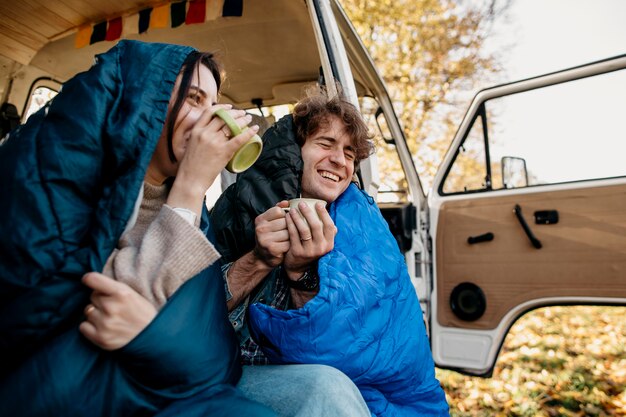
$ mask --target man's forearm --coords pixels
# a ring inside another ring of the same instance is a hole
[[[269,273],[273,268],[269,266],[255,255],[254,250],[246,254],[232,264],[227,275],[227,285],[232,297],[227,303],[229,312],[239,305]]]
[[[319,288],[311,291],[306,291],[291,289],[290,290],[292,302],[293,307],[297,309],[302,308],[305,304],[316,296],[319,292]]]
[[[283,277],[288,287],[290,288],[291,302],[292,307],[297,309],[301,308],[318,294],[319,290],[319,278],[317,270],[317,261],[312,265],[308,265],[307,270],[301,272],[284,269],[283,272],[284,273]]]

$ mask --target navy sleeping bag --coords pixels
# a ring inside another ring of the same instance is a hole
[[[122,41],[108,52],[97,57],[94,67],[68,81],[50,104],[31,117],[28,122],[11,133],[0,147],[0,297],[0,416],[118,416],[183,415],[187,416],[274,415],[271,411],[242,397],[233,387],[241,376],[236,340],[227,316],[220,266],[214,264],[183,285],[165,305],[150,325],[124,348],[111,352],[103,351],[80,335],[78,328],[91,291],[79,281],[85,272],[101,271],[130,218],[152,154],[162,130],[175,80],[187,55],[192,51],[190,47]],[[201,228],[211,236],[207,213],[203,214]]]

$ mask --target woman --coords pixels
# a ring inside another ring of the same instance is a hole
[[[220,85],[219,69],[210,56],[182,46],[123,41],[97,59],[92,69],[69,80],[51,104],[33,116],[0,146],[0,189],[5,197],[0,212],[6,221],[0,226],[0,353],[3,359],[0,371],[0,415],[75,416],[92,415],[272,415],[269,410],[240,396],[233,387],[241,373],[232,329],[227,319],[219,265],[208,265],[219,256],[206,236],[212,236],[203,205],[203,194],[239,146],[257,131],[254,127],[231,139],[221,119],[212,117]],[[102,271],[105,266],[115,280],[93,273],[80,280],[85,271]],[[230,111],[242,126],[248,123],[242,112]],[[182,268],[178,264],[196,256],[203,259]]]
[[[95,290],[91,302],[85,309],[86,320],[80,327],[83,334],[104,349],[118,349],[127,343],[155,316],[157,311],[178,288],[182,284],[217,260],[221,256],[198,227],[206,191],[238,148],[259,130],[257,125],[230,140],[230,130],[219,117],[212,117],[216,108],[229,108],[224,105],[216,105],[221,77],[219,69],[211,54],[192,52],[185,59],[168,107],[168,117],[147,169],[142,189],[137,200],[140,204],[137,216],[133,215],[116,249],[106,263],[103,274],[127,284],[143,297],[130,296],[133,302],[116,303],[127,307],[129,311],[136,309],[144,310],[142,314],[127,315],[129,320],[117,324],[124,332],[113,332],[107,325],[106,305],[115,303],[108,294],[104,296],[101,291],[111,287],[122,291],[123,287],[109,282],[102,276],[92,274],[85,277],[85,283]],[[229,110],[242,127],[252,119],[240,110]]]

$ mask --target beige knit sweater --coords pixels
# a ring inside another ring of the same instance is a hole
[[[127,284],[146,298],[158,308],[162,307],[177,289],[188,280],[220,258],[220,254],[196,226],[190,224],[170,207],[165,204],[169,190],[169,185],[155,186],[144,183],[144,192],[137,220],[134,226],[121,237],[117,248],[109,258],[102,273]]]

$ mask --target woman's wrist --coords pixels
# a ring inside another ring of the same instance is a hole
[[[174,208],[184,208],[193,211],[197,216],[201,216],[201,210],[206,190],[201,184],[195,184],[192,182],[182,180],[177,177],[175,180],[166,202],[167,205]]]
[[[176,213],[191,225],[196,226],[198,217],[197,214],[193,211],[189,209],[181,207],[172,207],[172,210]]]
[[[179,183],[180,187],[185,189],[189,192],[197,193],[198,192],[204,195],[216,178],[220,175],[221,169],[215,169],[215,167],[201,173],[184,164],[183,160],[179,169],[176,175],[175,183]]]

